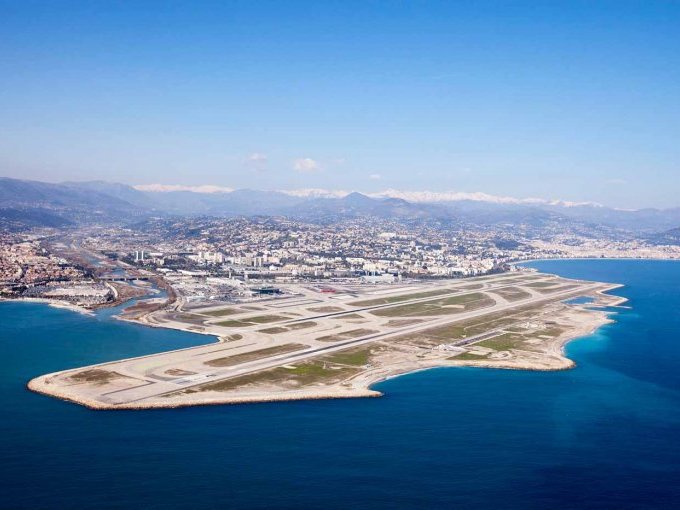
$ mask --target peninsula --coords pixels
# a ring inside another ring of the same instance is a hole
[[[611,320],[599,307],[619,305],[626,300],[606,293],[619,285],[569,279],[525,270],[473,278],[399,283],[386,286],[370,286],[350,282],[333,284],[293,283],[284,286],[283,291],[260,299],[219,305],[192,304],[180,296],[165,307],[140,303],[123,312],[120,318],[149,326],[173,328],[214,336],[218,341],[201,346],[52,373],[32,379],[28,385],[31,390],[96,409],[140,409],[290,400],[381,396],[370,385],[401,374],[437,367],[469,366],[529,370],[563,370],[574,365],[564,354],[563,347],[571,339],[584,336]]]

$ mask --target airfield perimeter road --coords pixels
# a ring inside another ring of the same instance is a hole
[[[328,354],[356,346],[450,324],[493,313],[500,312],[529,305],[555,301],[608,288],[607,284],[591,283],[581,285],[577,288],[571,288],[567,290],[546,295],[534,293],[531,298],[515,302],[498,303],[493,306],[422,323],[403,327],[392,331],[377,333],[350,340],[338,342],[328,346],[316,347],[290,354],[283,354],[207,372],[171,381],[147,381],[144,385],[115,391],[100,396],[98,400],[112,405],[134,403],[202,385],[208,382],[216,382],[292,363],[296,363],[323,354]],[[125,364],[125,359],[111,364]]]

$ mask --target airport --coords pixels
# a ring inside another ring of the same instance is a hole
[[[380,285],[352,282],[328,284],[298,283],[259,288],[258,297],[227,304],[187,302],[180,293],[169,307],[130,307],[120,318],[149,326],[179,329],[217,337],[217,343],[59,372],[38,377],[28,384],[32,390],[99,409],[126,409],[305,399],[380,396],[370,385],[390,377],[427,368],[461,365],[538,370],[557,370],[571,367],[572,362],[563,355],[562,346],[570,339],[587,334],[608,321],[606,313],[596,307],[621,305],[622,299],[605,293],[618,285],[564,279],[525,270],[467,279],[408,282]],[[568,299],[585,296],[593,300],[587,305],[569,304]]]

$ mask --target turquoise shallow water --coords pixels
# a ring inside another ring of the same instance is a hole
[[[568,354],[579,363],[575,370],[547,373],[473,369],[440,369],[403,376],[378,385],[387,395],[379,399],[302,402],[144,411],[97,412],[28,392],[23,386],[31,377],[59,369],[201,343],[206,337],[116,322],[105,315],[89,317],[36,304],[0,303],[0,397],[4,412],[0,424],[1,508],[470,508],[679,508],[680,496],[680,263],[633,261],[553,261],[533,264],[537,268],[567,276],[625,283],[616,293],[628,297],[632,308],[618,310],[615,323],[568,345]]]

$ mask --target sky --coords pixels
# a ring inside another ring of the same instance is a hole
[[[486,192],[494,195],[587,201],[625,208],[680,206],[680,1],[369,1],[243,1],[160,2],[0,0],[0,176],[60,182],[66,180],[105,180],[131,184],[208,185],[235,188],[280,189],[318,188],[372,192],[384,190]]]

